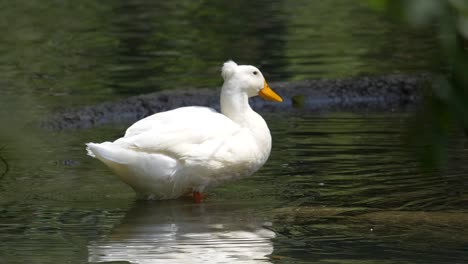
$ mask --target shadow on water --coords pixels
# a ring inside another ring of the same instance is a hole
[[[9,171],[10,169],[9,165],[7,161],[3,156],[1,152],[2,152],[4,148],[2,147],[0,147],[0,160],[3,165],[3,170],[0,174],[0,181],[2,180]]]
[[[246,210],[246,205],[240,205],[221,203],[194,204],[190,201],[174,201],[150,202],[140,201],[135,203],[119,224],[113,227],[109,235],[99,240],[90,242],[88,246],[89,262],[124,261],[143,264],[150,263],[271,263],[267,258],[273,251],[273,244],[272,240],[275,236],[274,232],[264,227],[271,226],[271,222],[264,222],[254,209]]]

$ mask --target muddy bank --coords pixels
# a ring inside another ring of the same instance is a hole
[[[358,77],[340,80],[316,80],[289,82],[282,82],[270,83],[271,87],[283,97],[284,103],[267,102],[259,98],[251,98],[251,105],[258,112],[297,111],[385,111],[404,110],[418,103],[429,78],[425,75],[410,76],[404,75],[389,75],[374,77]],[[101,104],[74,109],[70,109],[56,113],[48,117],[40,123],[40,127],[53,130],[86,128],[113,123],[131,123],[154,113],[191,105],[208,106],[219,110],[219,89],[195,89],[191,90],[171,90],[136,96],[131,97],[121,101],[107,102]]]

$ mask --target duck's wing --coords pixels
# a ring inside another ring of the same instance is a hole
[[[207,115],[215,114],[219,114],[214,109],[206,107],[191,106],[189,107],[183,107],[168,111],[154,114],[138,121],[131,126],[127,129],[124,137],[130,137],[141,134],[152,129],[156,129],[160,130],[167,129],[175,129],[179,126],[184,124],[180,121],[184,120],[186,125],[189,125],[185,122],[195,121],[201,121],[197,119],[208,117]]]
[[[121,145],[134,150],[150,153],[163,153],[177,158],[181,158],[188,155],[196,155],[196,153],[207,152],[212,151],[230,137],[240,131],[242,128],[230,119],[210,108],[200,107],[185,107],[153,115],[139,121],[130,127],[123,138],[118,139],[114,143]]]

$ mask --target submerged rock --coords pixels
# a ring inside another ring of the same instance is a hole
[[[429,78],[424,75],[409,76],[405,75],[389,75],[374,77],[360,77],[338,80],[315,80],[271,83],[270,86],[283,97],[284,103],[269,102],[257,97],[251,100],[252,107],[258,112],[295,111],[392,111],[406,108],[419,102],[424,89],[427,85]],[[40,127],[52,130],[87,128],[114,123],[132,123],[151,114],[184,106],[196,105],[201,106],[208,106],[219,110],[219,89],[194,89],[189,91],[171,90],[130,97],[121,101],[103,103],[96,105],[62,111],[49,116],[40,123]]]
[[[453,226],[464,227],[468,226],[468,212],[464,211],[406,211],[388,210],[386,211],[377,209],[361,207],[315,207],[311,206],[307,207],[286,207],[273,210],[275,217],[286,221],[294,221],[298,222],[307,221],[311,219],[328,218],[332,218],[353,220],[366,221],[374,223],[382,223],[390,225],[406,224],[417,225],[432,225]]]

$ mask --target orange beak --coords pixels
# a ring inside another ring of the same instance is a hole
[[[278,102],[282,102],[283,100],[282,98],[271,89],[265,81],[264,83],[264,87],[260,90],[258,95],[259,95],[263,98],[269,100]]]

